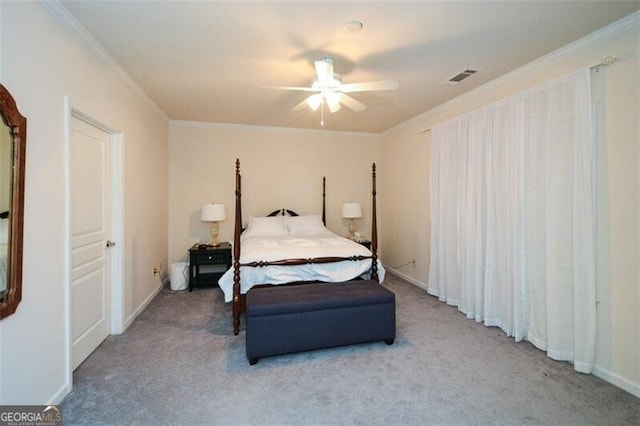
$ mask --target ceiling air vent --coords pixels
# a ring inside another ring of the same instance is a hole
[[[447,80],[445,83],[449,85],[456,85],[458,84],[469,77],[480,71],[476,69],[464,69],[464,70],[456,74]]]

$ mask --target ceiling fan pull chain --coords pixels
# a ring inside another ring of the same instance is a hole
[[[320,122],[321,126],[324,126],[324,107],[325,101],[324,103],[324,98],[322,99],[321,108],[321,120]]]

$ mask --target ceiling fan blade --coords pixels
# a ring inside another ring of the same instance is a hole
[[[398,82],[394,80],[387,80],[385,81],[375,81],[358,83],[342,84],[339,89],[341,92],[346,93],[355,92],[372,91],[397,90],[399,86]]]
[[[291,110],[292,111],[299,111],[303,109],[308,106],[308,99],[311,97],[307,97],[309,98],[306,98],[301,102],[293,107]]]
[[[329,58],[323,58],[320,60],[314,62],[315,66],[317,78],[320,82],[333,80],[334,76],[334,64],[333,59]]]
[[[344,105],[356,112],[358,112],[362,111],[366,109],[366,105],[363,104],[352,97],[342,93],[340,97],[340,102]]]
[[[323,102],[323,96],[319,93],[310,96],[292,108],[292,111],[299,111],[307,107],[311,108],[315,112]]]
[[[301,91],[310,92],[316,92],[317,90],[311,87],[291,86],[258,86],[258,88],[268,89],[285,90]]]

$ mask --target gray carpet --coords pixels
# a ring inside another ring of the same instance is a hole
[[[261,359],[255,366],[250,366],[245,357],[244,330],[237,337],[232,334],[230,304],[224,304],[219,289],[197,289],[192,292],[160,293],[124,334],[110,337],[74,372],[74,390],[61,403],[65,424],[225,424],[330,424],[539,425],[640,425],[640,400],[594,376],[577,374],[568,363],[555,362],[526,342],[516,343],[498,329],[485,327],[467,319],[455,309],[437,301],[422,290],[388,273],[385,283],[397,296],[397,339],[392,347],[380,342]]]

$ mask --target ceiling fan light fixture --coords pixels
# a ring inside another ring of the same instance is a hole
[[[319,79],[313,81],[311,87],[316,90],[331,89],[337,88],[342,84],[341,77],[339,74],[334,73],[332,78],[325,78],[321,80]]]
[[[323,98],[321,94],[317,93],[309,97],[306,102],[307,102],[308,106],[314,111],[315,111],[319,108],[323,101]]]
[[[323,94],[324,98],[325,98],[330,111],[332,113],[339,111],[341,106],[340,103],[340,93],[332,91],[325,91]]]

